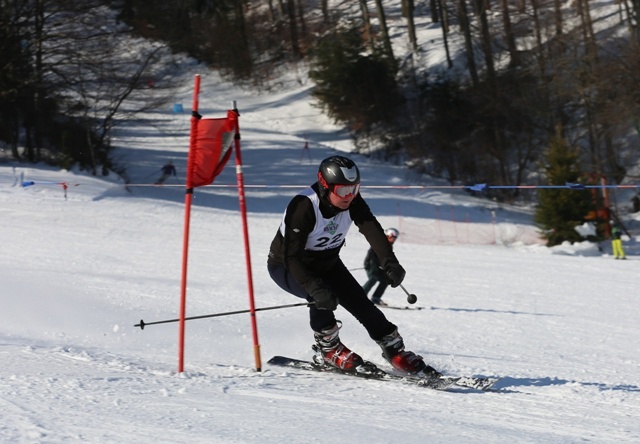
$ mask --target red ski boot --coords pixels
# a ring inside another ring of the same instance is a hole
[[[338,321],[332,328],[325,329],[320,332],[314,332],[316,343],[313,348],[317,352],[313,359],[318,364],[324,363],[338,368],[345,371],[355,371],[360,366],[364,364],[363,359],[357,354],[353,352],[340,341],[338,333],[341,326]]]
[[[390,334],[383,337],[381,341],[376,341],[383,351],[383,357],[397,370],[408,375],[412,375],[430,378],[436,378],[442,375],[432,367],[427,365],[424,361],[422,357],[410,351],[406,351],[403,340],[396,329]]]

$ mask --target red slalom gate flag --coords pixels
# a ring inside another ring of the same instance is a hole
[[[187,179],[187,183],[193,188],[212,184],[216,176],[220,174],[231,155],[237,120],[237,113],[229,110],[226,118],[200,119],[197,124],[195,144],[191,147]]]

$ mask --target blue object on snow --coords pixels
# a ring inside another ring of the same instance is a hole
[[[465,187],[473,191],[477,191],[479,192],[483,191],[489,187],[484,183],[482,184],[474,184],[476,185]]]

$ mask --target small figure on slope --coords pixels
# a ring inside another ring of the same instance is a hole
[[[622,230],[614,221],[610,221],[611,229],[611,240],[614,258],[617,259],[626,259],[621,237],[622,235]]]
[[[314,303],[309,308],[310,324],[315,340],[314,349],[316,353],[314,360],[349,372],[366,370],[367,365],[362,358],[342,343],[339,334],[342,323],[335,318],[334,310],[340,305],[360,322],[374,341],[381,347],[383,356],[396,369],[404,373],[436,378],[440,374],[425,363],[421,357],[407,350],[396,326],[370,301],[362,288],[343,263],[339,255],[350,226],[354,223],[380,258],[385,277],[393,288],[399,286],[404,279],[405,271],[396,258],[382,228],[360,193],[360,171],[351,159],[341,156],[332,156],[322,161],[319,167],[317,182],[294,196],[287,206],[282,220],[270,247],[267,267],[271,278],[285,291]]]
[[[362,287],[367,295],[375,285],[378,284],[371,298],[372,302],[377,305],[388,305],[381,300],[381,299],[388,285],[388,283],[378,257],[374,249],[370,248],[368,251],[364,261],[364,268],[367,274],[368,280]],[[387,228],[384,232],[390,245],[392,246],[399,236],[399,231],[394,228]]]
[[[158,185],[164,184],[164,183],[168,178],[172,176],[176,177],[176,169],[172,161],[168,161],[161,169],[161,173],[162,173],[158,180],[154,183]]]

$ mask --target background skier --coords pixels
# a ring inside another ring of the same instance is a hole
[[[168,161],[161,169],[161,173],[162,173],[158,180],[154,183],[157,184],[164,184],[164,183],[168,178],[172,176],[176,177],[177,174],[175,166],[174,166],[172,161]]]
[[[370,248],[368,251],[364,261],[364,268],[367,274],[368,279],[362,287],[367,295],[370,292],[374,285],[378,284],[371,298],[372,302],[377,305],[388,305],[381,300],[381,299],[388,285],[388,283],[378,257],[374,249]],[[384,231],[389,243],[392,246],[399,236],[399,231],[394,228],[389,228]]]
[[[617,259],[626,259],[626,257],[622,243],[621,235],[622,237],[622,231],[620,227],[613,221],[611,221],[611,240],[614,258]]]

